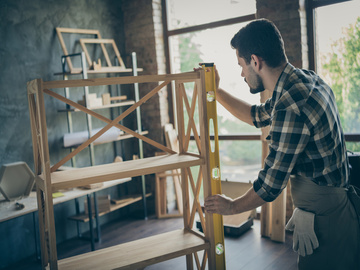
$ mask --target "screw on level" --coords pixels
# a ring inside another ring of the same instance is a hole
[[[213,102],[215,99],[215,92],[213,91],[208,91],[207,94],[207,101],[209,102]]]
[[[212,178],[217,179],[220,177],[220,171],[218,167],[214,168],[212,170]]]
[[[215,248],[215,251],[217,255],[220,255],[224,253],[224,246],[220,243],[218,243]]]

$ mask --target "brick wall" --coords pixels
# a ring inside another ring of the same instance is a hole
[[[299,68],[307,68],[308,64],[307,50],[306,25],[306,18],[304,8],[304,0],[257,0],[257,18],[266,18],[274,22],[280,31],[284,39],[285,49],[290,63]]]
[[[162,74],[166,73],[164,45],[163,38],[162,13],[161,0],[124,0],[122,6],[124,19],[125,45],[126,54],[133,52],[137,53],[138,66],[145,70],[138,75]],[[149,131],[148,137],[160,143],[165,143],[164,137],[163,126],[169,122],[167,91],[164,89],[157,95],[153,97],[147,102],[141,106],[141,114],[143,129]],[[158,85],[156,84],[140,84],[140,97],[142,97]],[[144,146],[144,156],[152,156],[154,151],[159,151],[145,143]],[[131,66],[130,62],[127,66]]]

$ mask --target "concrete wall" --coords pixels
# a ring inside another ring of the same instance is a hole
[[[67,0],[58,1],[48,0],[0,0],[0,165],[13,162],[24,161],[33,169],[33,159],[26,87],[26,82],[36,78],[41,78],[45,80],[61,80],[63,76],[55,76],[54,73],[62,71],[60,58],[63,53],[55,32],[55,27],[64,27],[94,29],[98,29],[104,38],[114,38],[125,61],[128,57],[125,49],[122,1],[104,0],[79,0],[75,1]],[[4,267],[31,255],[35,254],[33,218],[31,214],[26,216],[0,223],[0,268]],[[63,108],[62,103],[52,100],[47,100],[49,142],[51,154],[55,157],[53,161],[67,154],[68,150],[62,148],[62,135],[67,131],[67,127],[65,114],[58,113],[56,109]],[[55,207],[55,211],[58,242],[76,236],[75,223],[66,220],[66,216],[74,214],[75,208],[73,201]],[[97,163],[113,161],[113,146],[104,146],[98,147]],[[84,160],[89,160],[85,150]],[[86,231],[87,226],[81,228]],[[89,161],[84,161],[84,165]],[[116,215],[121,215],[121,211]]]

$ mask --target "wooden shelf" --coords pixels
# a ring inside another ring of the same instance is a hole
[[[121,134],[123,135],[119,135],[117,139],[110,141],[106,141],[98,143],[94,142],[94,145],[98,145],[111,142],[118,141],[126,139],[133,138],[134,136],[130,134]],[[146,135],[150,132],[146,131],[143,131],[139,134],[144,135]]]
[[[142,196],[141,195],[133,196],[129,195],[131,196],[127,196],[120,200],[119,198],[119,203],[110,205],[110,209],[107,211],[101,212],[97,215],[100,217],[104,215],[124,207],[131,204],[139,201],[142,200]],[[89,215],[87,214],[83,213],[81,214],[68,217],[68,219],[76,221],[84,222],[88,222],[89,220]],[[146,197],[150,197],[152,194],[153,193],[148,193],[147,192]],[[95,216],[94,214],[93,217]]]
[[[119,107],[125,106],[129,106],[135,104],[135,101],[131,100],[127,100],[129,101],[125,101],[109,104],[110,105],[105,105],[94,107],[89,107],[88,109],[92,110],[105,109]],[[74,108],[69,108],[71,109],[66,109],[58,110],[58,112],[80,112],[81,110]]]
[[[95,145],[99,145],[107,143],[109,143],[122,140],[132,138],[134,138],[134,136],[130,134],[123,134],[119,135],[115,140],[108,141],[96,142],[92,143]],[[63,147],[67,149],[71,148],[75,148],[79,146],[80,145],[71,145],[73,146]],[[138,134],[142,135],[146,135],[150,132],[146,131],[142,131],[142,132]]]
[[[76,168],[69,173],[68,171],[58,171],[51,173],[51,180],[52,190],[54,191],[82,186],[89,184],[102,182],[111,180],[144,175],[180,168],[195,166],[204,164],[204,160],[196,156],[184,154],[176,154],[172,155],[166,155],[128,161],[88,167],[82,168]]]
[[[177,230],[171,232],[158,235],[111,247],[71,257],[58,261],[59,269],[75,269],[79,270],[98,269],[106,270],[115,269],[140,269],[149,265],[161,262],[209,248],[210,244],[201,237],[192,232],[185,230]]]
[[[119,102],[106,105],[99,106],[95,107],[90,107],[87,109],[94,110],[101,109],[116,108],[114,107],[129,106],[135,104],[135,101],[131,100],[127,100],[129,101],[123,101]],[[81,111],[79,110],[75,109],[75,111]]]
[[[124,135],[119,135],[119,137],[115,140],[107,142],[95,143],[93,144],[96,145],[106,143],[117,141],[119,141],[127,139],[134,138],[134,136],[130,134],[122,134]],[[145,130],[147,131],[144,131],[140,132],[140,135],[145,135],[149,134],[149,131]]]
[[[115,66],[112,67],[102,67],[101,69],[97,70],[87,70],[87,73],[90,74],[94,74],[113,73],[130,73],[134,70],[130,68],[123,68]],[[74,69],[70,72],[64,72],[66,73],[60,72],[53,74],[55,75],[77,75],[82,74],[82,68],[72,68]],[[142,68],[138,68],[137,70],[138,72],[142,72],[143,70]]]

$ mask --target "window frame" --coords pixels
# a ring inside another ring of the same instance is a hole
[[[192,32],[210,29],[231,25],[250,21],[256,19],[256,13],[246,15],[228,19],[218,21],[214,21],[209,23],[201,24],[193,26],[175,29],[173,30],[168,30],[167,10],[167,5],[166,0],[162,0],[162,10],[163,26],[164,46],[165,50],[166,72],[171,73],[170,51],[169,38],[172,36],[190,33]],[[168,102],[170,122],[172,123],[176,122],[175,118],[175,114],[172,99],[173,101],[173,95],[171,89],[171,85],[168,88]]]
[[[316,52],[316,24],[315,26],[316,16],[315,9],[317,8],[345,2],[354,1],[352,0],[307,0],[306,5],[307,22],[308,44],[308,48],[309,56],[308,54],[309,62],[309,69],[317,73]],[[347,142],[360,142],[360,133],[344,133],[346,143]]]

